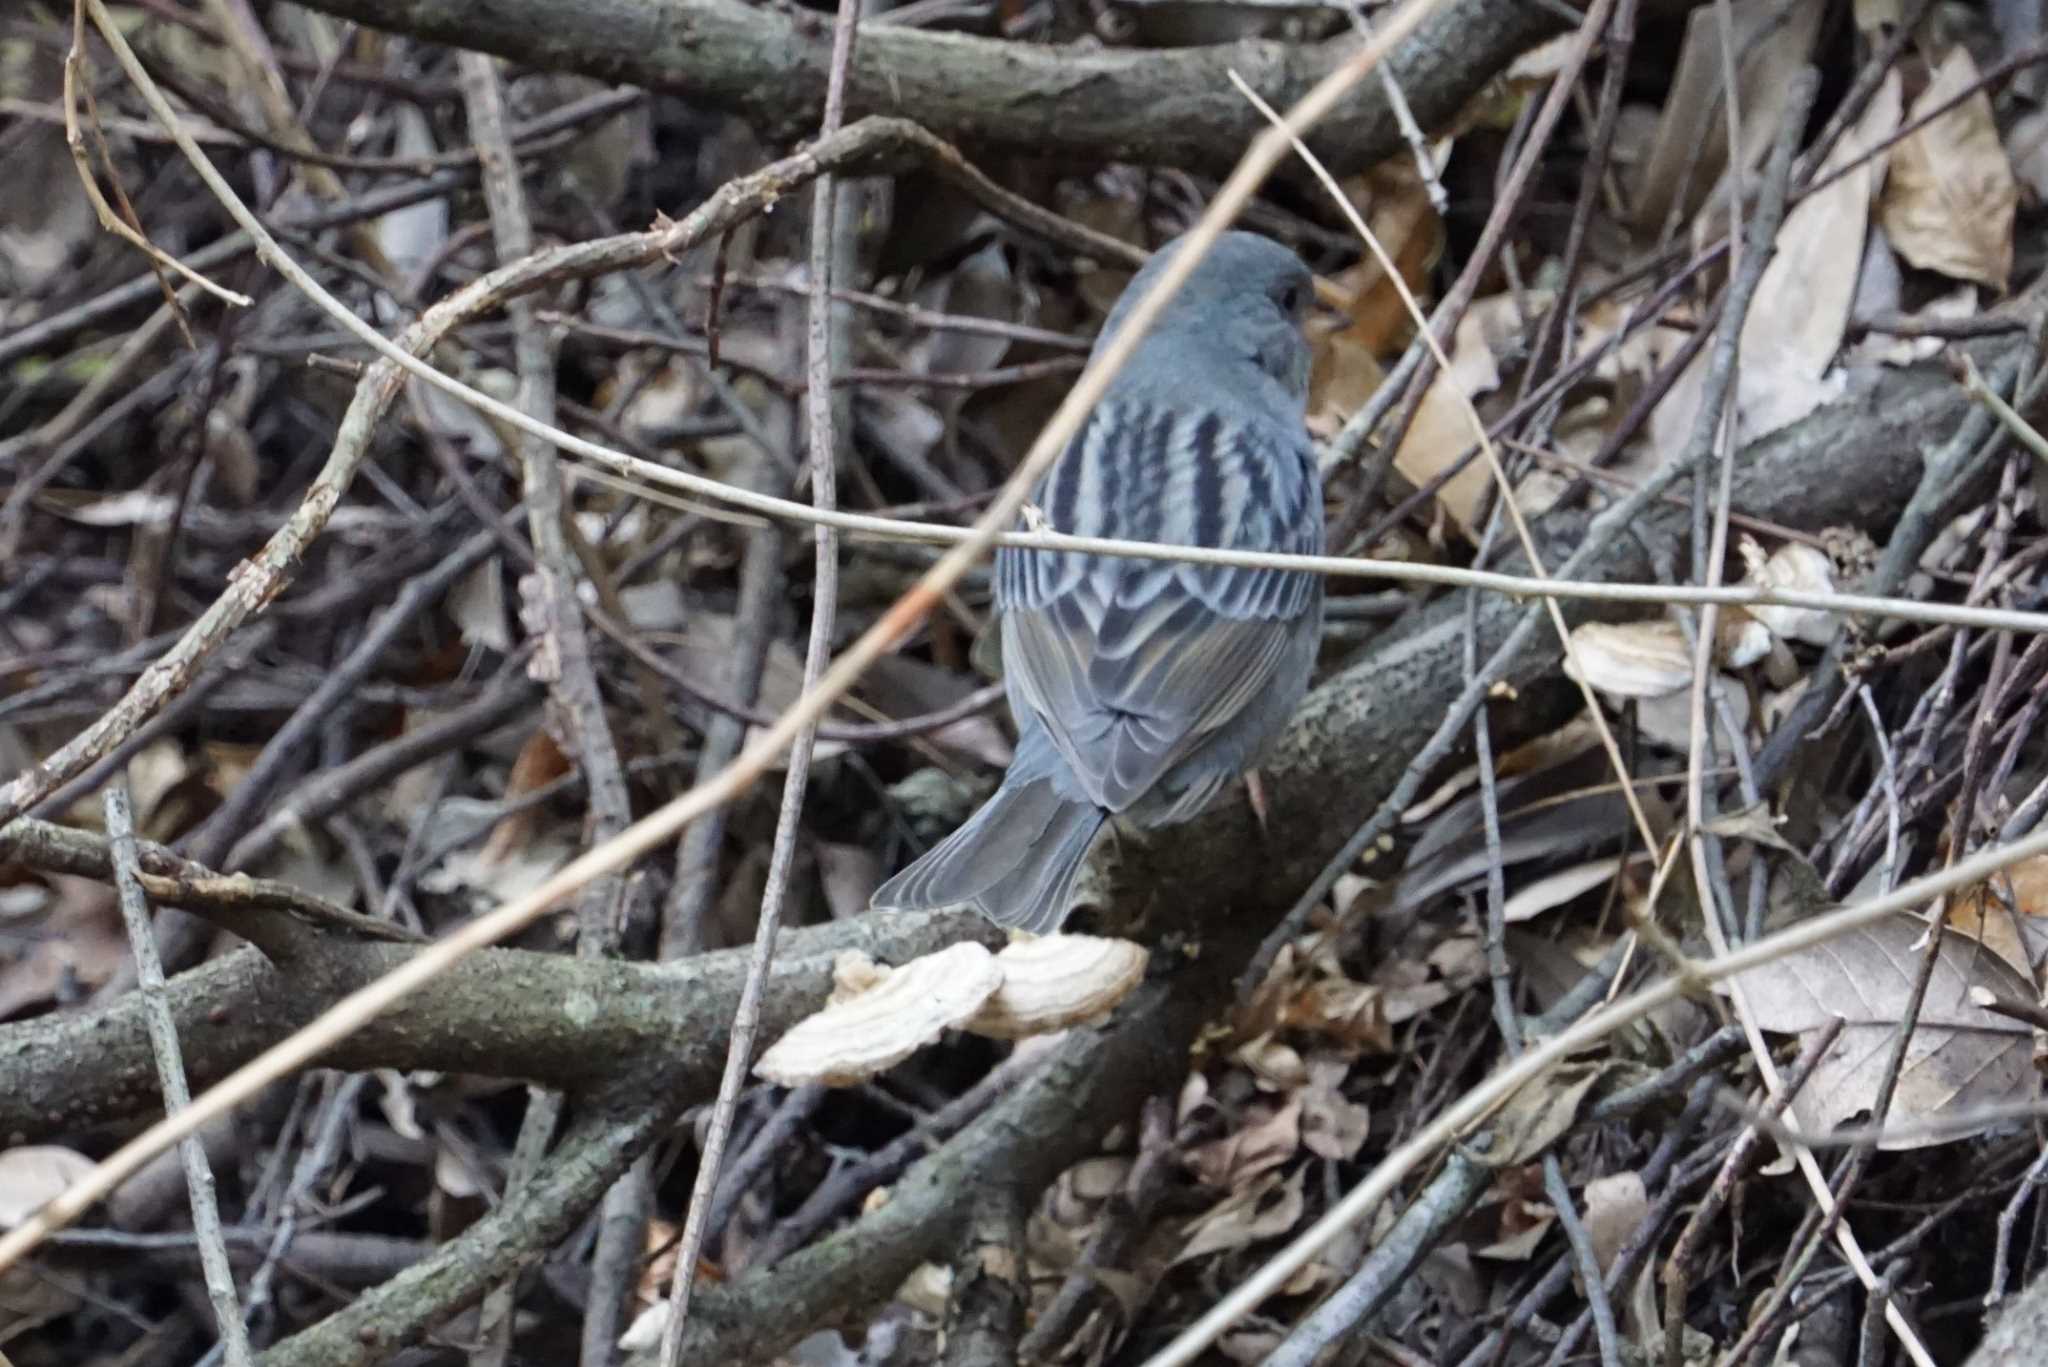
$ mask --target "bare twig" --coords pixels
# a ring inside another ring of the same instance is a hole
[[[84,9],[74,10],[73,45],[64,62],[64,118],[67,142],[86,198],[93,208],[102,229],[124,239],[141,251],[159,273],[159,283],[175,316],[177,309],[175,293],[160,273],[168,269],[223,302],[238,307],[249,307],[251,298],[218,285],[182,261],[152,244],[133,221],[133,209],[116,179],[116,194],[121,198],[123,212],[117,212],[106,200],[92,171],[78,117],[78,102],[82,99],[91,105],[90,86],[79,78],[86,61],[84,38]],[[112,158],[93,111],[87,108],[102,158],[112,172]]]
[[[118,781],[108,786],[103,805],[108,833],[108,843],[120,908],[137,966],[138,990],[146,1005],[149,1033],[167,1116],[189,1107],[190,1097],[176,1030],[169,1008],[146,894],[137,875],[138,853],[126,781]],[[201,1140],[189,1135],[179,1145],[185,1168],[194,1230],[206,1284],[229,1367],[252,1367],[253,1359],[222,1234],[212,1175]]]
[[[608,722],[576,590],[577,568],[569,537],[569,508],[557,454],[548,442],[529,435],[517,445],[535,567],[522,586],[528,593],[529,627],[540,643],[528,673],[544,680],[590,797],[589,835],[601,844],[631,822],[631,808],[618,753]],[[467,51],[458,54],[458,69],[471,135],[476,144],[497,255],[502,264],[530,255],[534,242],[519,166],[512,153],[503,92],[492,58]],[[531,301],[523,297],[509,301],[521,410],[552,426],[556,409],[554,349],[550,334],[535,319]],[[617,947],[625,889],[624,877],[615,874],[592,880],[579,897],[577,954],[585,959],[607,958]],[[559,1092],[531,1087],[507,1178],[508,1193],[533,1184],[560,1119],[564,1099]],[[508,1281],[490,1293],[482,1316],[477,1367],[501,1367],[511,1354],[514,1285]]]
[[[1511,205],[1532,172],[1541,145],[1560,116],[1572,85],[1612,12],[1615,0],[1594,0],[1565,64],[1531,127],[1528,150],[1516,163],[1503,199]],[[1418,337],[1437,369],[1448,373],[1449,361],[1432,321],[1424,316],[1395,264],[1329,172],[1297,136],[1290,141],[1373,252],[1418,327]],[[1549,577],[1504,466],[1470,397],[1461,394],[1462,408],[1493,476],[1497,497],[1495,508],[1511,523],[1526,560],[1539,580]],[[1580,690],[1645,847],[1655,844],[1647,817],[1628,779],[1626,766],[1584,669],[1568,669]],[[1445,304],[1446,330],[1468,305],[1478,276],[1505,233],[1512,211],[1504,208],[1492,215],[1475,256]],[[1577,665],[1572,637],[1556,598],[1541,600],[1560,642],[1568,665]],[[1683,963],[1680,950],[1648,916],[1638,925],[1638,932],[1670,962]],[[1240,79],[1237,86],[1272,120],[1278,116]],[[1416,382],[1418,396],[1434,372],[1425,364]]]
[[[340,1160],[360,1096],[371,1080],[366,1074],[347,1076],[329,1073],[324,1098],[316,1109],[312,1132],[293,1169],[292,1175],[273,1211],[275,1226],[268,1239],[263,1258],[249,1282],[248,1309],[252,1322],[259,1323],[271,1304],[272,1287],[278,1267],[300,1234],[298,1225],[316,1201],[316,1187]]]
[[[1662,1277],[1665,1287],[1664,1316],[1665,1333],[1664,1362],[1670,1367],[1682,1362],[1682,1340],[1692,1267],[1701,1249],[1705,1234],[1734,1194],[1735,1184],[1743,1177],[1764,1136],[1763,1127],[1752,1124],[1741,1133],[1725,1159],[1707,1198],[1695,1209],[1664,1267]],[[1838,1017],[1803,1043],[1799,1058],[1782,1087],[1771,1090],[1764,1113],[1773,1117],[1784,1109],[1804,1085],[1841,1032],[1843,1023]]]
[[[137,841],[137,864],[134,875],[145,894],[157,904],[180,907],[211,919],[275,956],[286,951],[288,942],[264,930],[263,919],[281,912],[310,927],[381,940],[409,942],[419,938],[402,927],[354,911],[286,883],[240,875],[223,875],[151,842]],[[0,830],[0,856],[31,867],[111,881],[115,863],[107,841],[93,833],[22,817]]]
[[[2029,1167],[1999,1214],[1992,1277],[1983,1301],[1987,1309],[1998,1304],[2005,1297],[2010,1275],[2010,1256],[2014,1227],[2025,1205],[2048,1178],[2048,1148],[2044,1150]]]
[[[747,982],[733,1023],[726,1067],[699,1162],[676,1265],[660,1359],[663,1367],[677,1367],[697,1264],[706,1235],[725,1150],[759,1024],[760,994],[770,971],[798,835],[817,731],[815,716],[800,727],[792,741]],[[834,420],[831,283],[835,238],[836,179],[827,172],[814,181],[810,239],[810,300],[808,313],[806,410],[810,473],[814,505],[829,512],[836,504],[838,449]],[[838,590],[837,537],[830,527],[815,528],[813,612],[804,668],[804,691],[814,691],[829,661]],[[820,138],[836,135],[843,119],[846,78],[857,34],[861,0],[840,0],[835,22],[832,62]]]
[[[1495,1171],[1456,1148],[1449,1155],[1441,1173],[1408,1206],[1385,1234],[1376,1239],[1366,1261],[1341,1285],[1304,1317],[1266,1360],[1267,1367],[1308,1367],[1325,1346],[1364,1327],[1456,1222],[1461,1219],[1492,1183]]]
[[[800,1126],[807,1122],[830,1093],[822,1084],[807,1084],[788,1091],[757,1133],[727,1167],[714,1197],[708,1222],[709,1236],[717,1236],[749,1189],[783,1154]]]
[[[796,1211],[779,1223],[756,1251],[756,1264],[769,1267],[788,1256],[875,1189],[894,1180],[928,1152],[941,1146],[1033,1075],[1044,1059],[1036,1054],[1019,1050],[967,1090],[910,1130],[856,1162],[841,1167],[813,1189]]]
[[[1963,370],[1965,392],[1974,400],[1983,405],[1995,416],[2008,433],[2026,449],[2044,462],[2048,462],[2048,441],[1993,389],[1985,381],[1975,364],[1966,354],[1957,361]]]
[[[379,615],[353,649],[324,676],[321,683],[270,737],[245,774],[216,811],[183,842],[196,863],[220,865],[250,819],[272,793],[285,765],[308,751],[315,729],[358,688],[385,652],[421,611],[435,603],[453,582],[481,562],[497,542],[494,533],[488,530],[473,534],[426,573],[409,581],[393,603]]]

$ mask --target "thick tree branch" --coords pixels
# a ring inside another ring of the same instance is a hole
[[[745,968],[741,952],[720,953],[669,966],[584,961],[564,956],[505,949],[480,952],[346,1041],[323,1063],[344,1069],[419,1068],[516,1078],[576,1092],[660,1073],[686,1101],[715,1085]],[[215,1081],[356,988],[394,968],[416,950],[308,934],[295,955],[274,964],[254,949],[239,951],[171,980],[168,993],[194,1087]],[[160,1103],[140,1001],[132,995],[101,1009],[0,1027],[0,1146],[17,1144],[156,1111]],[[859,948],[883,962],[897,962],[973,936],[998,946],[999,935],[969,915],[870,917],[790,933],[762,1012],[768,1039],[822,1003],[830,988],[831,958],[840,949]]]
[[[874,1304],[892,1293],[919,1262],[950,1250],[976,1208],[969,1194],[1000,1185],[1027,1202],[1065,1167],[1092,1152],[1132,1098],[1172,1084],[1195,1032],[1227,996],[1235,953],[1201,956],[1147,984],[1107,1025],[1074,1031],[1029,1079],[892,1186],[892,1199],[870,1216],[734,1286],[700,1290],[684,1342],[685,1363],[763,1362],[835,1313]],[[263,1367],[366,1367],[418,1338],[561,1237],[686,1102],[658,1070],[626,1090],[590,1104],[536,1180],[422,1263],[265,1354]],[[1255,926],[1243,925],[1238,950],[1248,950]]]
[[[1256,41],[1162,51],[1043,45],[876,25],[862,36],[848,77],[848,115],[889,114],[912,118],[942,137],[983,147],[1100,161],[1123,160],[1222,171],[1265,125],[1227,79],[1233,69],[1277,106],[1289,107],[1357,45],[1352,36],[1310,46]],[[830,52],[830,25],[824,16],[789,4],[717,0],[310,0],[314,9],[415,37],[493,53],[531,67],[565,70],[674,92],[696,103],[737,113],[774,138],[808,136],[819,124]],[[1570,26],[1571,9],[1526,0],[1450,0],[1394,56],[1387,68],[1424,128],[1440,128],[1514,57]],[[1387,102],[1387,82],[1367,83],[1322,124],[1312,143],[1336,171],[1359,169],[1401,149],[1401,134]]]

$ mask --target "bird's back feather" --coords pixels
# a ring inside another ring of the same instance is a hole
[[[1229,729],[1269,694],[1298,699],[1312,661],[1296,644],[1320,629],[1321,580],[1309,574],[1006,548],[998,553],[997,577],[1006,676],[1014,713],[1038,717],[1089,799],[1113,813],[1127,812],[1160,788],[1154,807],[1181,815],[1190,793],[1205,795],[1228,776],[1203,759],[1215,734]],[[1313,458],[1306,442],[1277,421],[1228,410],[1226,401],[1203,395],[1177,410],[1155,407],[1142,392],[1104,402],[1040,487],[1041,506],[1056,530],[1090,536],[1129,536],[1171,544],[1319,553],[1323,525]],[[1264,742],[1262,735],[1218,758],[1235,763]]]

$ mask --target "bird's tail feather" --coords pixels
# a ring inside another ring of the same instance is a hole
[[[1014,770],[993,797],[958,830],[884,885],[872,897],[874,907],[918,911],[968,903],[999,924],[1038,933],[1054,931],[1064,918],[1073,884],[1106,814],[1094,805],[1061,797],[1048,777],[1020,775]]]

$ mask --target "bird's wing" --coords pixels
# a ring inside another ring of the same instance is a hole
[[[1123,811],[1270,687],[1322,591],[1317,576],[1274,570],[1203,566],[1076,554],[1004,550],[998,558],[1004,661],[1014,702],[1039,716],[1085,792],[1102,807]],[[1062,457],[1039,494],[1053,527],[1080,534],[1232,548],[1318,553],[1322,546],[1322,513],[1311,452],[1284,427],[1203,409],[1170,411],[1105,405]]]

